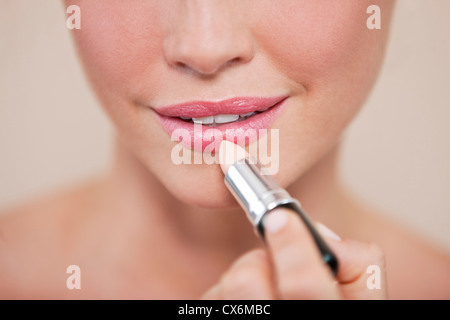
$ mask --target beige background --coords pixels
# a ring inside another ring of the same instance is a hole
[[[391,217],[406,224],[450,251],[450,88],[450,27],[448,21],[450,13],[450,0],[399,0],[397,7],[386,62],[380,78],[366,106],[348,131],[342,155],[341,170],[342,176],[347,185],[365,200],[389,213]],[[55,189],[78,182],[105,169],[109,162],[111,149],[111,128],[86,83],[77,60],[65,25],[64,8],[59,0],[0,0],[0,209],[12,206]]]

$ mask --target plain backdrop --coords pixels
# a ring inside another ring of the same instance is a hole
[[[450,0],[400,0],[397,4],[386,60],[380,77],[366,105],[346,133],[340,168],[345,184],[365,201],[383,210],[393,219],[405,224],[450,252],[450,80]],[[15,206],[56,189],[80,182],[107,169],[110,162],[112,147],[112,129],[86,82],[75,53],[66,25],[62,0],[0,0],[0,209]]]

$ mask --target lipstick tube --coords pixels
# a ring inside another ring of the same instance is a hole
[[[298,201],[292,198],[287,191],[280,187],[271,175],[261,175],[264,169],[254,158],[247,156],[231,165],[225,173],[225,184],[244,210],[248,218],[263,240],[264,240],[264,230],[263,217],[274,209],[282,207],[289,209],[296,213],[306,225],[315,242],[324,262],[329,266],[333,274],[336,275],[338,270],[338,262],[334,254],[317,231]]]

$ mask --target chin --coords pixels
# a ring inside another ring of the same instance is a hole
[[[217,209],[225,209],[238,207],[237,202],[225,185],[224,180],[224,176],[218,165],[181,165],[173,167],[168,176],[161,179],[169,192],[180,201],[186,204],[204,208]]]

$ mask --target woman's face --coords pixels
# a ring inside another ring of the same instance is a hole
[[[370,15],[366,11],[373,0],[282,0],[95,0],[66,0],[66,6],[74,4],[81,8],[81,29],[73,31],[86,72],[105,109],[115,125],[120,139],[151,174],[157,178],[174,196],[188,203],[208,207],[223,207],[235,204],[223,183],[223,176],[217,164],[175,164],[171,155],[176,142],[171,141],[170,129],[194,127],[192,123],[162,115],[196,117],[219,113],[230,114],[236,105],[236,115],[251,110],[255,97],[257,109],[260,98],[286,98],[282,103],[269,110],[265,121],[250,119],[216,128],[260,125],[279,130],[279,170],[275,177],[283,187],[287,187],[298,179],[338,142],[340,135],[362,105],[376,78],[382,59],[394,0],[376,1],[381,9],[381,30],[368,30],[366,22]],[[241,96],[249,110],[238,109]],[[264,112],[253,117],[264,118]],[[213,102],[229,100],[220,105]],[[212,102],[205,107],[202,101]]]

